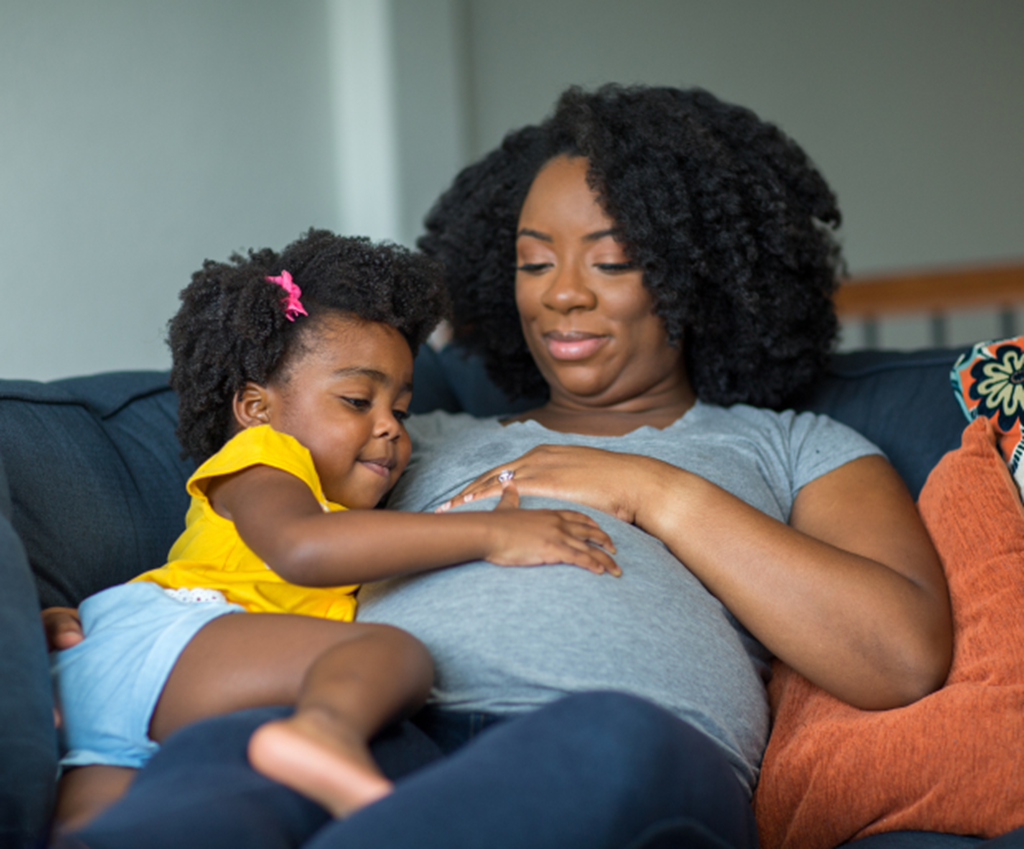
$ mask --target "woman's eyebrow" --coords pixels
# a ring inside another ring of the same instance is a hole
[[[547,242],[553,242],[551,235],[528,228],[521,228],[517,233],[517,239],[520,237],[526,236],[538,239]]]
[[[619,232],[617,228],[608,228],[601,230],[592,232],[582,237],[582,240],[589,242],[597,241],[608,236],[617,237]],[[521,228],[517,233],[517,238],[524,236],[535,238],[547,242],[553,242],[551,235],[528,228]]]

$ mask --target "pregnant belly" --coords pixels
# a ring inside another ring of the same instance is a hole
[[[358,619],[396,625],[418,636],[432,652],[437,671],[433,701],[453,710],[510,713],[531,709],[567,693],[603,689],[626,691],[650,699],[705,730],[744,761],[757,760],[767,734],[768,717],[763,678],[767,672],[767,654],[659,541],[630,525],[580,505],[544,498],[524,497],[523,507],[574,508],[593,515],[614,541],[623,576],[595,575],[573,566],[499,567],[483,561],[366,585],[360,593]],[[494,507],[485,500],[460,508],[478,510]]]

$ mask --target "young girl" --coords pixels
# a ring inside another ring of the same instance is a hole
[[[178,435],[185,452],[201,464],[187,484],[192,499],[184,532],[172,548],[166,565],[86,599],[79,610],[86,639],[53,655],[65,755],[58,817],[67,828],[79,825],[111,798],[95,788],[144,764],[168,734],[190,721],[241,708],[274,704],[295,704],[293,716],[260,727],[248,746],[254,768],[344,815],[385,795],[391,788],[370,757],[367,742],[379,729],[422,705],[433,677],[429,653],[413,636],[388,626],[353,623],[356,583],[482,559],[501,565],[573,564],[594,572],[618,574],[607,535],[581,512],[519,510],[516,489],[509,485],[496,511],[439,516],[373,510],[410,461],[410,441],[403,425],[412,392],[413,353],[441,318],[447,302],[435,263],[400,248],[312,230],[280,254],[264,249],[225,263],[207,261],[181,295],[182,307],[170,324],[171,382],[180,397]]]

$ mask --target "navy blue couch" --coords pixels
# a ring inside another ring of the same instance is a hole
[[[118,372],[50,382],[0,381],[0,631],[4,645],[0,657],[0,847],[37,846],[49,820],[57,756],[48,668],[38,613],[40,606],[75,605],[87,595],[161,564],[182,526],[187,503],[184,485],[193,465],[181,459],[175,438],[176,400],[163,372]],[[931,468],[945,452],[958,446],[965,421],[949,386],[948,372],[959,350],[931,350],[907,354],[871,352],[836,355],[829,380],[801,407],[829,414],[864,433],[887,453],[916,498]],[[512,405],[488,381],[479,363],[451,347],[439,354],[425,349],[417,359],[414,412],[442,409],[489,415],[524,409],[535,401]],[[977,844],[973,838],[902,832],[857,842],[858,849],[943,849]],[[1014,833],[984,846],[1024,846],[1024,834]]]

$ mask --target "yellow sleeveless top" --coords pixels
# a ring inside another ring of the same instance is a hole
[[[292,437],[275,431],[268,424],[243,430],[200,466],[187,482],[187,490],[192,498],[186,517],[186,529],[170,549],[167,565],[139,575],[133,581],[150,581],[169,589],[201,587],[219,590],[226,598],[252,612],[285,612],[349,621],[354,618],[356,603],[354,595],[357,586],[324,587],[304,587],[287,582],[262,562],[243,542],[231,521],[217,514],[206,496],[205,489],[209,479],[237,472],[255,465],[267,465],[293,474],[307,484],[325,511],[339,511],[347,508],[327,501],[308,450]]]

